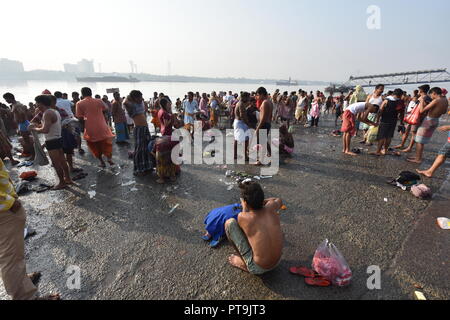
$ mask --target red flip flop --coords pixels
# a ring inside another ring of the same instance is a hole
[[[323,287],[327,287],[331,286],[331,282],[322,277],[318,276],[320,277],[310,278],[305,278],[305,283],[310,286]]]
[[[291,274],[297,275],[309,278],[313,278],[316,277],[317,274],[312,270],[305,267],[293,267],[289,270]]]

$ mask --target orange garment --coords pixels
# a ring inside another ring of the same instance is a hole
[[[90,142],[100,142],[106,139],[113,138],[114,136],[111,131],[110,127],[107,124],[103,112],[108,110],[108,107],[100,100],[87,97],[77,103],[76,108],[76,118],[84,118],[85,122],[85,126],[84,139]]]
[[[153,110],[151,111],[152,117],[151,123],[156,127],[154,128],[161,128],[161,124],[158,118],[158,110]]]
[[[94,156],[94,157],[99,158],[103,155],[104,155],[109,159],[113,158],[112,157],[112,150],[113,146],[112,142],[112,138],[108,138],[108,139],[101,141],[94,142],[88,141],[87,142],[88,147],[90,151]]]
[[[210,117],[211,125],[212,127],[216,127],[217,123],[216,115],[217,116],[215,109],[214,111],[214,109],[210,109]]]

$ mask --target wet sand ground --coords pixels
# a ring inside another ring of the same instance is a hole
[[[114,147],[115,160],[121,167],[120,171],[99,171],[97,164],[90,155],[76,157],[76,164],[89,174],[78,186],[64,191],[50,191],[41,194],[31,193],[22,197],[28,214],[28,224],[37,230],[38,235],[26,241],[28,271],[43,271],[43,276],[39,288],[41,293],[60,292],[63,299],[413,299],[414,285],[420,285],[428,299],[449,299],[449,293],[449,232],[437,228],[436,217],[449,215],[449,189],[447,179],[449,164],[439,171],[437,178],[423,180],[437,194],[432,202],[416,199],[409,193],[385,184],[388,178],[394,178],[403,170],[415,170],[417,166],[396,157],[379,158],[367,155],[367,151],[355,158],[341,155],[341,140],[330,135],[334,125],[331,118],[322,121],[319,129],[296,128],[295,136],[296,148],[294,157],[283,161],[279,174],[261,182],[268,197],[282,197],[289,209],[282,214],[282,225],[285,236],[285,247],[282,262],[276,270],[262,277],[251,276],[229,266],[226,258],[234,250],[226,243],[214,250],[201,240],[204,217],[211,209],[240,201],[237,188],[227,191],[225,171],[221,166],[184,166],[179,180],[176,184],[158,185],[155,176],[135,179],[132,174],[132,161],[128,160],[128,147]],[[354,274],[352,285],[346,288],[308,288],[302,279],[289,274],[288,268],[297,265],[310,265],[316,248],[326,238],[332,240],[346,257]],[[382,290],[367,290],[367,267],[378,265],[382,271]],[[66,269],[72,265],[81,267],[81,290],[68,290]],[[430,165],[447,136],[437,133],[426,153],[423,168]],[[37,168],[41,179],[55,183],[52,167]],[[258,174],[258,168],[246,166],[228,166],[229,169]],[[12,170],[13,179],[26,168]],[[7,298],[0,283],[0,299]],[[181,205],[172,214],[168,212],[177,204]],[[353,146],[359,147],[356,138]]]

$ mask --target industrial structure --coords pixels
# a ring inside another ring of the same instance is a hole
[[[450,73],[445,69],[436,69],[434,70],[428,70],[397,73],[375,75],[363,76],[359,76],[357,77],[351,76],[347,82],[341,85],[332,84],[324,90],[328,92],[332,93],[336,92],[348,92],[353,89],[358,85],[365,87],[373,87],[379,84],[383,84],[386,86],[397,86],[417,84],[426,84],[450,82]]]
[[[349,86],[353,86],[360,85],[364,87],[369,87],[374,86],[380,83],[389,86],[394,86],[414,84],[426,84],[437,83],[450,82],[450,73],[445,69],[438,69],[434,70],[428,70],[408,72],[376,75],[362,76],[355,77],[351,76],[349,80],[345,85]]]

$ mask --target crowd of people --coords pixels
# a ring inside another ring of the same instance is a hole
[[[108,96],[93,96],[91,88],[81,88],[81,94],[73,91],[71,100],[63,92],[44,90],[28,107],[20,103],[11,92],[2,95],[7,105],[0,104],[0,209],[0,267],[7,292],[15,299],[35,298],[36,289],[25,272],[23,232],[25,221],[25,214],[3,162],[7,157],[13,167],[20,163],[16,159],[11,137],[17,134],[20,145],[20,157],[32,161],[35,157],[35,150],[40,147],[39,133],[44,136],[45,146],[59,182],[53,189],[60,190],[73,185],[73,176],[84,170],[76,166],[75,151],[84,155],[83,140],[101,168],[116,166],[113,160],[114,144],[128,144],[131,136],[134,140],[134,151],[129,153],[133,160],[135,176],[146,176],[156,171],[158,183],[175,182],[181,167],[172,163],[171,154],[176,144],[171,138],[174,129],[185,128],[194,137],[195,125],[200,122],[204,131],[214,128],[222,129],[233,127],[235,143],[234,157],[238,158],[237,145],[245,145],[245,160],[249,161],[249,142],[255,137],[260,141],[261,133],[268,136],[267,157],[271,157],[270,133],[274,123],[280,128],[279,150],[281,154],[290,155],[294,152],[293,128],[297,126],[318,127],[323,114],[334,115],[336,129],[332,135],[343,137],[343,154],[356,157],[358,151],[352,148],[352,139],[362,130],[363,136],[362,144],[378,144],[372,155],[379,156],[409,154],[416,146],[416,155],[406,160],[418,164],[422,163],[424,147],[430,142],[436,129],[448,133],[448,141],[441,151],[433,166],[428,170],[417,172],[431,178],[450,154],[450,126],[439,127],[439,119],[448,112],[447,90],[423,85],[411,95],[400,89],[384,93],[385,87],[379,84],[369,96],[360,85],[348,94],[328,95],[304,91],[280,93],[278,89],[271,95],[262,87],[253,92],[188,93],[183,99],[178,98],[175,103],[166,94],[154,92],[152,99],[145,100],[141,91],[133,90],[125,98],[118,92],[114,92],[112,101]],[[230,264],[251,273],[261,274],[273,269],[279,263],[282,248],[279,220],[272,215],[282,207],[281,199],[266,199],[258,182],[241,184],[243,213],[238,220],[229,219],[224,227],[238,254],[230,257]],[[402,135],[402,143],[391,149],[391,142],[398,127]],[[257,230],[264,230],[266,238],[257,236]],[[254,165],[262,165],[259,160]],[[338,129],[340,120],[343,125]]]

